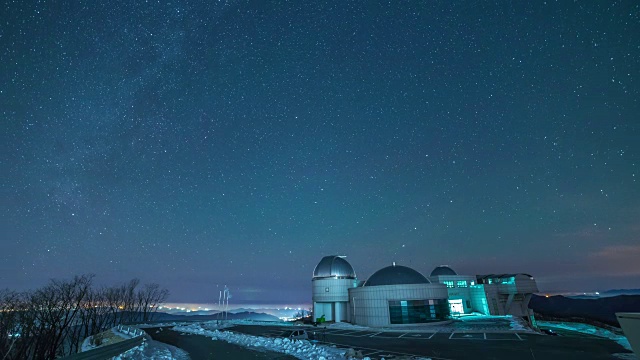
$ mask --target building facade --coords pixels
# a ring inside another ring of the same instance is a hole
[[[440,284],[432,284],[428,279],[418,272],[405,266],[398,266],[394,265],[378,270],[360,287],[356,287],[348,289],[352,316],[351,322],[359,325],[377,327],[393,325],[424,323],[447,320],[449,316],[446,287]]]
[[[312,297],[315,319],[324,316],[324,320],[338,322],[345,321],[359,325],[376,327],[444,321],[453,317],[476,313],[487,315],[508,315],[519,316],[535,326],[534,312],[527,307],[532,295],[539,290],[532,276],[525,274],[460,275],[448,266],[439,266],[435,268],[428,279],[417,271],[408,267],[394,264],[377,271],[364,282],[359,283],[352,267],[343,257],[333,255],[322,258],[314,270],[312,281]]]
[[[448,300],[452,315],[459,315],[477,313],[488,315],[511,315],[521,317],[535,327],[533,312],[528,306],[532,295],[538,291],[537,284],[531,275],[525,274],[498,274],[470,276],[466,275],[459,275],[448,266],[443,265],[435,268],[432,272],[430,277],[431,281],[446,285],[448,290]]]
[[[349,263],[342,257],[335,255],[330,256],[325,256],[319,263],[314,270],[312,281],[312,296],[314,316],[317,318],[324,316],[325,321],[332,321],[339,322],[348,321],[349,317],[348,311],[349,299],[348,289],[353,288],[357,286],[357,278],[355,272]]]

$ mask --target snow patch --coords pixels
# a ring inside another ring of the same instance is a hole
[[[143,344],[133,348],[122,354],[113,358],[115,360],[191,360],[187,352],[179,348],[160,342],[148,339],[144,340]]]
[[[209,324],[209,330],[204,328],[199,324],[191,324],[191,325],[175,327],[172,330],[180,332],[202,335],[213,338],[211,340],[221,340],[249,348],[272,351],[287,354],[305,360],[315,360],[319,359],[330,360],[348,359],[347,350],[337,348],[333,346],[318,345],[306,340],[291,340],[287,338],[270,338],[241,334],[227,331],[211,330],[211,327],[215,324]]]
[[[508,318],[510,322],[510,328],[511,330],[524,331],[531,331],[531,328],[525,322],[523,319],[517,317],[509,316]]]
[[[98,334],[90,336],[84,339],[80,351],[83,352],[95,349],[104,346],[113,344],[131,338],[130,335],[123,334],[117,331],[115,327]],[[95,344],[96,341],[99,342],[99,346]]]
[[[571,322],[560,322],[538,321],[538,325],[544,327],[563,329],[582,333],[605,338],[612,340],[616,342],[628,350],[632,350],[629,341],[625,336],[616,334],[608,330],[587,324]]]

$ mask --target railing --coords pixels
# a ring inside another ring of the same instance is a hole
[[[65,360],[100,360],[109,359],[124,353],[137,346],[142,345],[145,340],[144,331],[131,326],[119,325],[113,330],[132,336],[132,338],[112,344],[103,346],[87,351],[79,353],[63,358]]]
[[[137,328],[131,326],[119,325],[115,328],[121,333],[129,335],[133,337],[143,336],[145,333],[144,331]]]

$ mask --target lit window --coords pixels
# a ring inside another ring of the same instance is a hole
[[[426,299],[424,300],[391,300],[388,302],[389,306],[389,319],[391,324],[400,324],[423,323],[434,321],[438,321],[446,319],[449,315],[449,308],[447,300],[443,299]]]
[[[445,280],[447,281],[443,281],[443,285],[444,283],[447,287],[448,288],[453,288],[454,286],[454,282],[452,281]]]
[[[467,285],[467,281],[465,280],[458,280],[456,285],[461,288],[465,288],[469,285]]]

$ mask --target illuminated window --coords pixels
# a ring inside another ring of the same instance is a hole
[[[464,288],[468,287],[467,282],[466,280],[458,280],[456,284],[458,286],[456,287]]]
[[[445,319],[449,316],[449,309],[447,300],[443,299],[431,299],[427,300],[400,300],[402,301],[393,300],[389,301],[389,308],[390,324],[400,324],[423,323],[433,321],[437,321]]]
[[[454,283],[453,281],[445,280],[444,282],[443,280],[443,285],[444,283],[447,287],[448,288],[454,288]]]
[[[475,282],[473,281],[471,281],[470,285],[473,286],[475,285]]]

